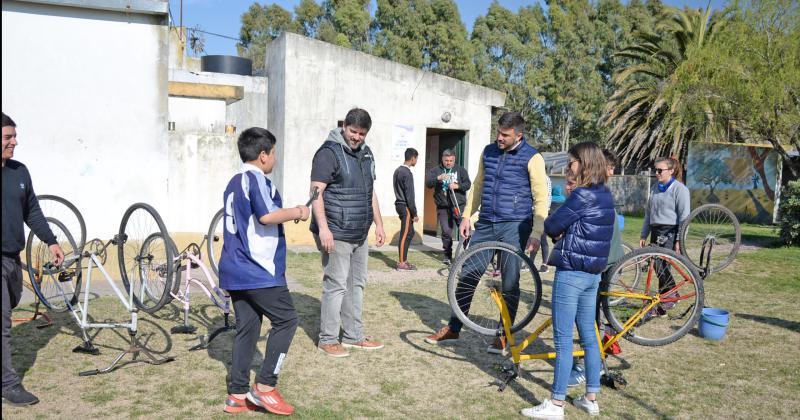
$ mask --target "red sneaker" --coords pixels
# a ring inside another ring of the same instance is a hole
[[[279,415],[290,415],[295,411],[294,407],[285,402],[283,398],[276,388],[267,392],[258,391],[256,386],[254,384],[247,395],[247,399],[254,404],[265,409],[271,413]]]
[[[263,410],[262,408],[256,405],[251,402],[246,398],[240,399],[230,394],[229,394],[226,400],[225,405],[223,409],[224,412],[233,414],[248,411],[252,411]]]

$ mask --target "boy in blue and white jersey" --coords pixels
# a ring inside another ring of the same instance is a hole
[[[224,412],[235,413],[261,408],[278,415],[291,415],[295,409],[283,400],[276,388],[278,375],[298,325],[298,318],[286,282],[286,244],[282,223],[291,220],[307,220],[310,212],[304,205],[283,209],[280,195],[266,175],[272,172],[275,160],[275,137],[266,129],[254,127],[246,130],[239,137],[237,145],[243,164],[239,173],[233,176],[224,193],[224,242],[219,265],[220,286],[229,292],[233,303],[236,320],[236,334],[233,346],[228,399],[224,408]],[[253,386],[249,382],[249,368],[252,361],[264,316],[270,320],[271,328],[261,369]]]

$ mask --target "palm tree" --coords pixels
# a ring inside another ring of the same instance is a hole
[[[612,77],[616,89],[606,104],[600,120],[601,125],[610,128],[605,141],[618,152],[625,166],[633,161],[648,162],[659,156],[676,156],[680,161],[684,161],[689,143],[703,131],[701,127],[685,121],[677,111],[683,98],[679,95],[669,95],[669,88],[675,81],[675,71],[686,58],[693,47],[701,47],[711,42],[724,24],[726,13],[712,14],[708,6],[705,10],[688,8],[683,11],[669,7],[662,15],[657,25],[658,33],[641,32],[636,34],[637,43],[621,50],[614,57],[626,59],[630,62]],[[713,114],[708,107],[700,107],[707,110],[705,117],[708,121],[713,121]]]

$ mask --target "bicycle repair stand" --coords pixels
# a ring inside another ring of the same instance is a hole
[[[89,376],[111,372],[116,369],[117,365],[125,355],[129,354],[133,357],[131,361],[123,364],[140,363],[146,363],[158,365],[174,360],[175,357],[157,358],[143,345],[138,341],[137,332],[138,309],[134,304],[133,281],[129,282],[127,299],[104,268],[101,260],[105,261],[106,248],[111,244],[122,246],[126,240],[126,235],[118,234],[111,240],[104,244],[98,238],[91,241],[95,245],[100,244],[92,252],[86,251],[78,258],[88,258],[86,289],[84,293],[84,302],[82,306],[79,301],[75,307],[65,298],[70,311],[80,326],[83,337],[84,343],[74,348],[72,352],[96,355],[100,354],[99,349],[93,345],[86,332],[87,328],[127,328],[129,337],[129,347],[121,352],[110,365],[102,369],[97,369],[79,372],[79,376]],[[90,323],[88,319],[89,299],[91,287],[91,276],[94,266],[98,268],[114,291],[120,301],[129,312],[131,321],[127,323]],[[141,354],[145,355],[147,359],[137,358]]]
[[[32,317],[22,318],[12,318],[12,323],[21,323],[33,321],[37,320],[40,315],[45,322],[41,324],[35,325],[35,328],[40,329],[46,328],[52,326],[53,322],[49,316],[44,312],[39,311],[39,307],[41,303],[37,295],[35,298],[34,312]]]

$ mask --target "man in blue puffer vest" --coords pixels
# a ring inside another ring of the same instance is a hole
[[[489,241],[498,241],[510,244],[528,252],[536,252],[539,248],[545,220],[550,206],[544,160],[541,154],[524,140],[525,121],[519,112],[507,112],[498,119],[498,139],[483,150],[478,172],[473,183],[471,196],[467,203],[459,231],[465,237],[471,235],[470,246]],[[513,259],[502,268],[502,289],[513,323],[519,300],[519,269],[517,260]],[[425,339],[429,344],[444,344],[457,340],[463,323],[452,313],[449,324]],[[501,336],[496,338],[486,351],[499,354],[505,353],[506,343],[505,337]],[[462,311],[468,311],[472,299],[471,290],[458,300],[464,304]],[[478,211],[479,216],[473,235],[470,217]],[[457,298],[460,292],[456,290]]]

